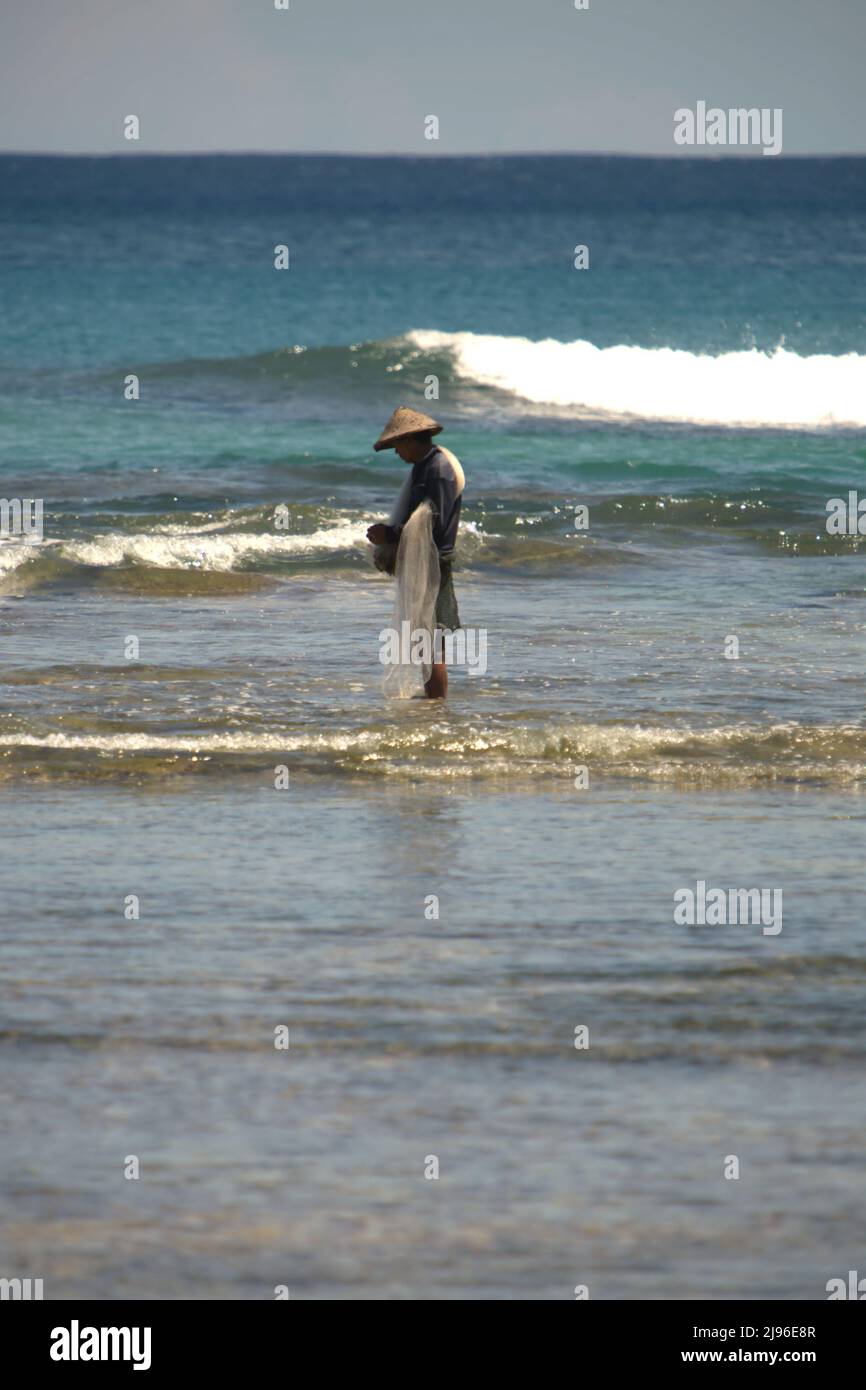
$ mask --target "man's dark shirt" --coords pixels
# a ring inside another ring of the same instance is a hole
[[[417,507],[425,500],[430,500],[433,512],[433,538],[441,557],[450,558],[454,551],[461,507],[462,494],[454,468],[439,448],[434,446],[423,460],[412,466],[412,485],[402,512],[387,529],[388,541],[397,542],[404,526]]]

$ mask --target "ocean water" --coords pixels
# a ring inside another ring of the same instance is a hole
[[[823,1298],[826,1281],[863,1264],[862,1137],[866,1105],[862,908],[866,574],[862,536],[827,532],[827,503],[863,486],[866,438],[866,160],[606,159],[40,158],[0,156],[0,447],[4,497],[43,499],[42,542],[0,541],[0,889],[5,909],[0,971],[2,1275],[43,1277],[47,1298],[260,1298],[413,1299],[568,1299],[585,1283],[592,1298]],[[448,704],[382,699],[379,634],[390,618],[391,583],[371,567],[364,530],[388,513],[405,466],[371,444],[398,403],[432,410],[468,476],[455,579],[464,624],[487,634],[486,671],[452,670]],[[782,892],[783,929],[676,923],[673,894],[698,883]],[[289,270],[274,269],[274,246],[289,247]]]

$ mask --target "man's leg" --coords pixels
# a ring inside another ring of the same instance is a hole
[[[432,664],[430,678],[425,685],[425,693],[429,699],[443,699],[447,697],[448,684],[447,665],[443,662]]]
[[[444,657],[445,627],[453,631],[460,624],[453,584],[451,561],[440,559],[440,586],[436,604],[434,638],[434,657]],[[430,678],[425,685],[425,693],[429,699],[446,699],[448,688],[447,666],[444,660],[433,660]]]

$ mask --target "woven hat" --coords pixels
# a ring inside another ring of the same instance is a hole
[[[385,426],[379,438],[373,446],[375,451],[391,448],[404,437],[418,433],[438,434],[444,427],[426,414],[402,405],[394,411]]]

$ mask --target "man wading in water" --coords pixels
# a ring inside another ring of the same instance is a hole
[[[445,629],[454,630],[461,627],[452,577],[452,563],[465,481],[460,463],[452,453],[433,444],[431,439],[444,428],[429,416],[407,407],[400,407],[395,410],[374,446],[375,451],[393,448],[404,462],[412,465],[411,486],[401,497],[399,506],[387,524],[378,523],[367,529],[367,539],[374,545],[398,545],[403,528],[420,503],[429,500],[433,514],[433,538],[439,554],[440,581],[435,610],[437,634]],[[429,698],[445,698],[448,687],[447,668],[444,661],[434,662],[424,691]]]

